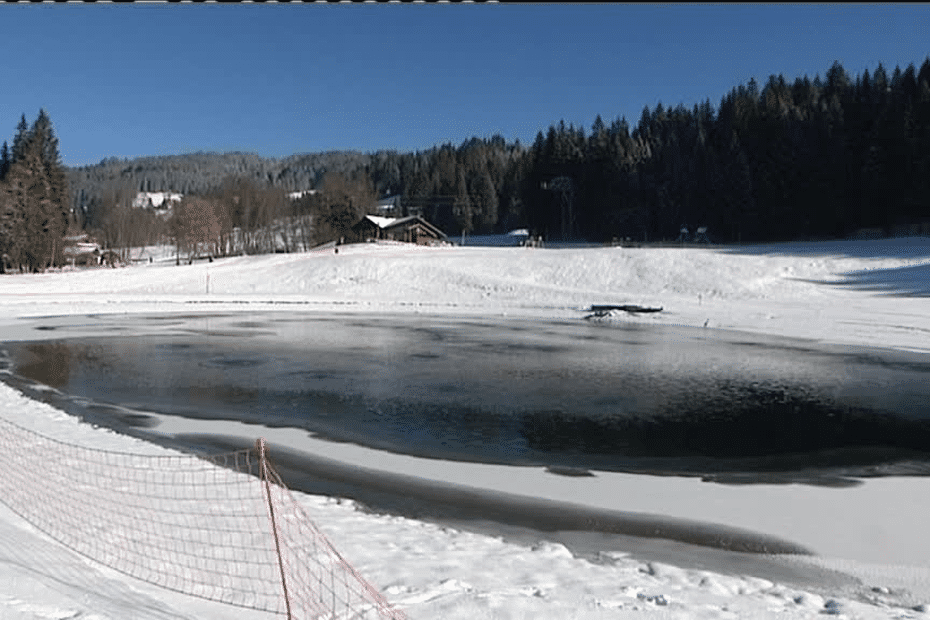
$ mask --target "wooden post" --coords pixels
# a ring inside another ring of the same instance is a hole
[[[286,608],[287,620],[293,620],[290,604],[285,569],[281,551],[279,538],[271,495],[270,482],[270,477],[268,474],[268,466],[265,448],[265,443],[263,438],[258,438],[256,442],[256,448],[259,454],[260,468],[260,475],[263,482],[268,505],[272,531],[274,538]]]

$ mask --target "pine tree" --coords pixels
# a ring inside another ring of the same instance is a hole
[[[42,179],[43,193],[38,202],[42,221],[42,234],[46,237],[43,244],[42,260],[47,260],[49,265],[57,265],[62,263],[62,241],[68,225],[69,210],[67,206],[67,184],[58,149],[58,141],[53,129],[51,121],[44,109],[40,109],[38,116],[32,126],[30,133],[36,160],[36,176]]]
[[[32,141],[27,138],[23,140],[19,158],[13,162],[4,183],[2,199],[3,207],[2,213],[3,249],[6,259],[14,269],[33,271],[38,271],[40,261],[39,256],[45,241],[45,236],[42,232],[43,225],[41,200],[44,193],[45,185],[42,178],[37,175],[38,167]]]
[[[486,171],[478,175],[473,183],[474,187],[473,192],[475,200],[477,203],[477,213],[480,218],[479,227],[486,231],[491,231],[497,222],[498,216],[498,196],[489,173]]]
[[[42,110],[30,129],[23,115],[17,129],[11,156],[4,158],[8,165],[0,193],[0,251],[5,255],[4,260],[17,269],[33,271],[61,263],[63,239],[68,223],[68,194],[66,177],[58,152],[57,142],[48,115]]]
[[[927,56],[921,65],[916,78],[918,85],[923,82],[924,83],[930,84],[930,56]]]
[[[455,197],[453,207],[453,214],[459,227],[466,235],[471,233],[474,227],[474,209],[468,193],[464,171],[460,170],[458,176],[455,192]]]
[[[9,183],[4,182],[0,187],[0,273],[5,273],[7,266],[18,269],[21,265],[22,245],[26,240],[23,233],[24,225],[21,201],[17,199],[17,193]]]
[[[4,141],[0,150],[0,182],[5,178],[11,164],[9,148],[6,141]]]
[[[12,146],[11,159],[10,157],[11,163],[22,157],[25,144],[29,131],[29,126],[26,120],[25,114],[22,114],[19,124],[18,124]]]

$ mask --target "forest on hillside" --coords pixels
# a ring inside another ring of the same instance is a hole
[[[881,65],[852,78],[838,61],[821,78],[770,76],[763,85],[751,80],[730,90],[715,109],[709,100],[692,107],[647,106],[634,126],[622,117],[608,123],[599,116],[588,130],[561,121],[538,133],[531,146],[493,136],[406,154],[387,150],[372,153],[332,152],[269,159],[246,153],[200,153],[129,160],[107,159],[96,165],[67,169],[75,215],[99,227],[139,191],[173,191],[191,195],[218,195],[234,181],[280,192],[339,187],[343,198],[319,196],[283,208],[290,215],[327,211],[333,233],[381,196],[401,195],[403,212],[420,212],[450,235],[501,232],[523,226],[546,238],[602,241],[627,238],[648,241],[677,238],[681,227],[707,226],[716,243],[847,237],[862,228],[879,228],[888,233],[927,230],[930,219],[930,57],[919,67],[896,68],[890,73]]]

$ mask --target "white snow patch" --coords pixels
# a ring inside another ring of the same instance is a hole
[[[161,208],[166,201],[169,207],[171,203],[179,202],[183,199],[183,194],[171,192],[139,192],[133,200],[132,205],[133,208],[146,208],[150,205],[154,208]]]
[[[36,316],[197,311],[206,308],[225,311],[286,309],[290,311],[426,312],[454,316],[497,314],[517,317],[580,318],[591,304],[629,304],[664,307],[661,313],[614,318],[647,323],[733,329],[829,342],[930,352],[930,238],[726,248],[602,248],[561,250],[361,244],[340,247],[340,254],[316,253],[231,258],[176,267],[169,250],[148,252],[154,260],[132,267],[0,277],[0,340],[38,338],[28,319]],[[930,603],[929,560],[898,567],[826,557],[800,560],[861,577],[863,591],[802,590],[765,579],[642,561],[617,552],[596,563],[575,557],[556,543],[525,545],[403,518],[376,516],[354,510],[353,503],[297,494],[309,513],[347,559],[413,619],[591,618],[808,618],[823,614],[857,618],[927,618],[920,604]],[[221,618],[248,614],[142,584],[70,553],[2,507],[0,519],[0,618]],[[156,454],[161,448],[80,422],[61,412],[0,385],[0,416],[44,434],[87,446]],[[928,545],[922,526],[928,492],[915,494],[914,480],[879,479],[861,486],[878,520],[867,523],[900,546],[916,535],[915,547]],[[618,500],[627,509],[669,513],[689,509],[693,518],[716,519],[727,511],[722,488],[672,480],[661,483],[681,486],[679,498],[632,484]],[[804,513],[787,509],[808,491],[788,487],[767,490],[771,516]],[[842,519],[861,516],[846,490],[837,490],[834,500],[816,508]],[[437,463],[436,477],[455,478],[471,471]],[[333,458],[351,459],[359,447],[329,445]],[[377,455],[381,467],[405,468],[415,463]],[[499,476],[502,486],[524,482]],[[588,479],[572,478],[576,489]]]

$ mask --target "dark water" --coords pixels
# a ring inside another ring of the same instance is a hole
[[[733,483],[787,481],[842,485],[860,476],[930,474],[930,355],[835,346],[712,330],[566,321],[315,315],[237,313],[149,317],[91,317],[41,321],[35,329],[61,334],[61,339],[3,344],[8,360],[19,378],[52,386],[71,397],[71,409],[97,424],[145,427],[145,416],[128,416],[106,405],[207,419],[222,419],[305,429],[323,437],[419,456],[498,463],[543,465],[565,475],[585,475],[588,469],[698,475]]]

